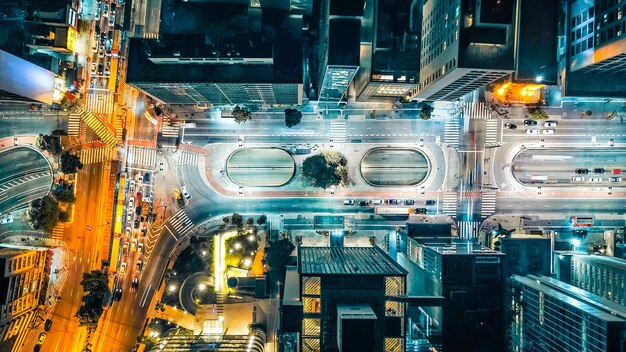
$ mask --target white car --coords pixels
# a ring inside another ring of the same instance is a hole
[[[99,3],[96,9],[95,16],[95,21],[99,21],[100,19],[100,5]]]
[[[384,204],[384,201],[381,199],[373,199],[372,202],[373,205],[379,205]]]
[[[589,180],[589,182],[594,183],[598,183],[602,182],[602,178],[598,177],[590,177]]]
[[[109,26],[114,26],[115,24],[115,13],[113,12],[111,12],[111,15],[109,17]]]
[[[553,129],[546,129],[541,132],[545,135],[550,135],[554,134],[555,130]]]
[[[558,123],[557,121],[547,121],[545,122],[544,123],[544,127],[555,127],[559,124]]]
[[[125,263],[124,261],[121,265],[120,272],[122,274],[126,273],[127,265],[126,261]]]
[[[573,178],[572,176],[572,181],[577,182],[583,182],[585,179],[585,177],[579,176],[574,176]]]
[[[144,250],[144,244],[142,243],[138,243],[137,247],[137,251],[138,251],[140,255],[143,254]]]
[[[104,48],[102,47],[101,46],[99,52],[98,57],[100,58],[104,58],[105,56],[104,52]]]
[[[108,15],[108,6],[106,3],[103,8],[103,14],[102,12],[103,17],[107,17]]]
[[[8,224],[14,222],[12,214],[5,214],[0,217],[0,224]]]
[[[528,135],[536,135],[540,134],[540,131],[535,129],[526,129],[526,132],[524,132]]]
[[[91,68],[91,75],[96,75],[97,73],[97,63],[95,62],[93,62]]]
[[[129,226],[127,226],[125,231],[127,238],[129,238],[130,239],[132,235],[132,228]]]
[[[92,50],[93,53],[97,53],[98,52],[99,42],[97,41],[95,41],[93,45]],[[95,62],[94,65],[96,64]]]
[[[613,177],[610,177],[609,181],[612,182],[620,182],[622,181],[622,177],[618,177],[617,176]]]
[[[184,197],[188,200],[192,198],[192,197],[188,192],[186,188],[186,186],[182,186],[181,189],[181,191]]]
[[[135,199],[134,197],[130,197],[128,203],[128,208],[133,211],[134,211],[134,207]]]
[[[131,179],[129,185],[129,193],[133,193],[135,190],[135,185],[136,183],[134,179]]]

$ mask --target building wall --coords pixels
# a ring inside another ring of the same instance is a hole
[[[602,260],[606,258],[600,258],[593,256],[585,256],[575,255],[571,257],[571,264],[570,271],[571,275],[570,284],[595,294],[603,298],[625,306],[626,306],[626,261],[615,258],[609,260],[615,259],[616,262],[622,262],[620,267],[614,263]]]

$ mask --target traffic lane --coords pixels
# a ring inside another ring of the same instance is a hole
[[[50,165],[43,155],[37,151],[29,147],[19,147],[19,146],[0,151],[0,184],[6,181],[13,174],[17,174],[25,172],[27,173],[37,171],[33,169],[44,168],[50,169]]]
[[[280,135],[276,134],[270,135],[247,135],[244,140],[243,145],[257,143],[266,143],[290,145],[307,144],[329,144],[331,139],[335,145],[342,143],[376,143],[383,144],[393,147],[410,145],[417,146],[420,144],[420,138],[424,142],[435,142],[439,135],[425,134],[374,134],[348,135],[343,138],[333,138],[326,134],[313,134],[298,134]],[[216,143],[235,143],[239,141],[238,136],[213,135],[209,136],[190,136],[184,135],[184,142],[200,146]],[[298,141],[294,143],[294,138]]]
[[[26,208],[28,207],[31,201],[44,197],[49,193],[52,177],[43,177],[36,180],[22,184],[9,190],[0,195],[0,213]]]
[[[7,113],[0,113],[0,124],[3,128],[0,128],[0,138],[12,136],[25,135],[50,134],[51,131],[59,129],[67,130],[68,117],[69,113],[64,111],[56,112],[36,112],[34,111],[18,115]]]
[[[564,193],[561,197],[557,197],[547,198],[543,191],[541,196],[537,194],[537,198],[528,198],[528,196],[518,197],[513,196],[500,198],[496,198],[496,213],[511,214],[515,214],[519,213],[527,215],[546,214],[562,214],[578,212],[584,214],[605,213],[614,213],[624,208],[624,197],[609,197],[608,194],[603,198],[600,194],[594,198],[573,198]]]

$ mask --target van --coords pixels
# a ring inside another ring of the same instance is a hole
[[[379,205],[384,204],[384,201],[381,199],[373,199],[372,202],[373,205]]]
[[[353,205],[355,204],[355,200],[353,199],[348,199],[344,200],[343,204],[346,205]]]

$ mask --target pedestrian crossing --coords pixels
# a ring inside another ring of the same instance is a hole
[[[193,222],[189,219],[188,215],[183,211],[179,211],[170,221],[168,227],[178,239],[182,239],[192,230],[194,226]]]
[[[464,117],[472,119],[493,119],[490,111],[484,102],[466,102],[463,111]]]
[[[442,198],[443,199],[442,210],[443,213],[452,217],[456,217],[457,213],[457,204],[458,200],[456,192],[444,192]]]
[[[51,234],[51,238],[55,240],[61,240],[63,239],[64,229],[64,223],[57,223],[57,224],[53,229]]]
[[[69,136],[73,136],[78,137],[80,134],[80,128],[81,116],[77,114],[70,114],[68,120],[68,126],[67,131]]]
[[[489,144],[490,143],[497,143],[498,139],[498,132],[499,120],[495,119],[491,119],[493,120],[487,120],[486,123],[486,136],[485,143]]]
[[[80,152],[80,157],[81,163],[85,164],[89,164],[98,163],[109,159],[109,148],[102,146],[104,147],[99,147],[83,149]]]
[[[459,147],[459,138],[460,134],[459,129],[459,120],[456,118],[450,120],[446,120],[444,124],[444,143],[449,145],[453,147]]]
[[[464,239],[474,239],[478,238],[479,234],[480,226],[481,223],[478,221],[459,221],[457,225],[457,233],[459,238]]]
[[[197,165],[199,156],[198,154],[184,151],[180,151],[178,155],[179,155],[179,158],[178,163],[182,165]]]
[[[330,140],[334,142],[340,143],[344,143],[346,140],[346,136],[347,132],[346,123],[345,121],[331,121],[330,123],[329,136]]]
[[[88,112],[83,115],[83,120],[91,130],[92,129],[101,140],[106,143],[109,148],[114,148],[117,144],[117,140],[114,131],[111,129],[92,112]]]
[[[484,219],[485,218],[495,213],[496,203],[496,192],[494,191],[487,191],[482,193],[481,198],[481,215]]]
[[[161,130],[161,134],[165,137],[172,137],[177,138],[179,135],[180,126],[178,122],[176,121],[172,121],[171,117],[165,116],[164,115],[162,122]]]
[[[90,92],[88,98],[87,107],[89,111],[105,114],[113,114],[114,108],[114,95],[108,92],[100,91]]]
[[[157,153],[156,149],[136,146],[128,146],[127,163],[133,165],[140,165],[148,168],[152,168],[156,166]]]

